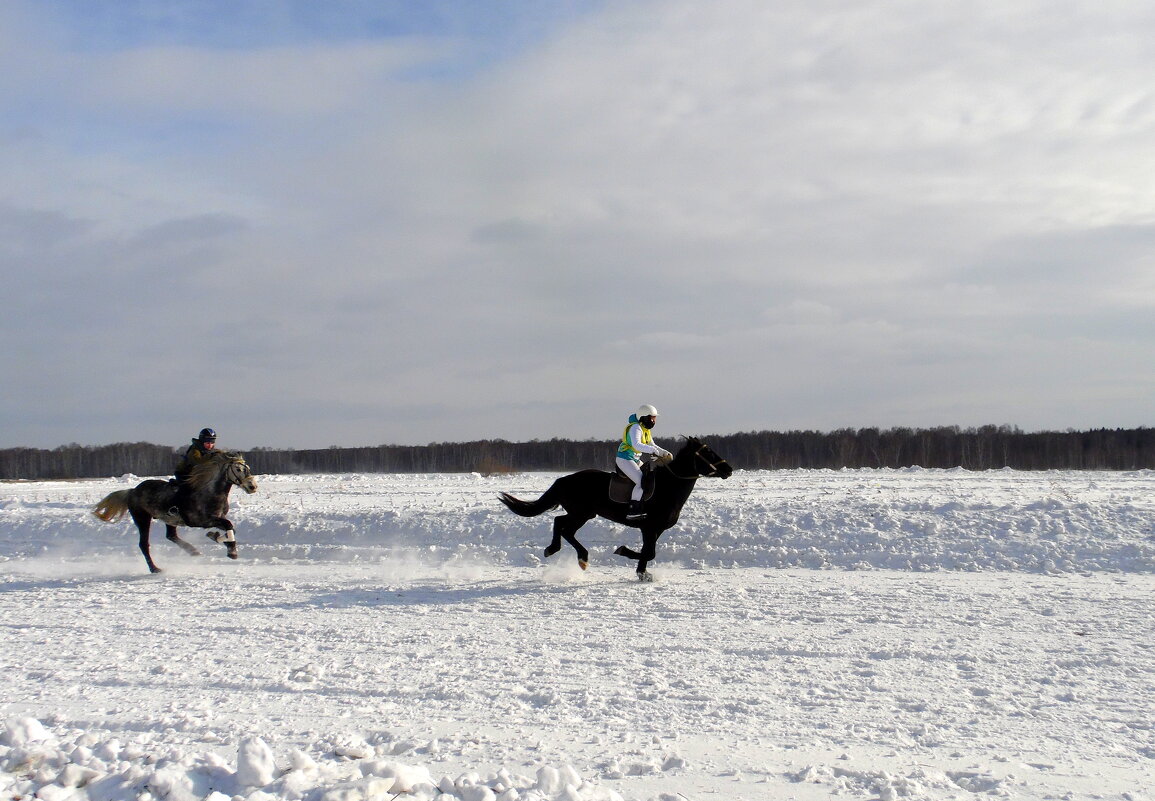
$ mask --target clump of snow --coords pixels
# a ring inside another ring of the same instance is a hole
[[[277,772],[273,752],[265,742],[259,737],[251,737],[241,740],[237,762],[236,779],[238,784],[245,787],[264,787],[272,782]]]
[[[38,720],[28,717],[23,717],[12,721],[5,727],[5,731],[0,736],[0,744],[13,747],[22,747],[31,743],[47,741],[50,737],[49,733]]]

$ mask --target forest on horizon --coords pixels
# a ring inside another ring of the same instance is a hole
[[[736,469],[938,468],[1048,470],[1122,470],[1155,469],[1155,428],[1107,429],[1025,432],[1016,427],[991,425],[974,428],[848,428],[831,431],[760,431],[700,437]],[[455,473],[568,472],[586,468],[612,469],[616,441],[551,439],[515,442],[496,439],[408,446],[392,445],[314,449],[253,448],[244,454],[256,474],[363,473]],[[169,476],[184,449],[141,442],[94,446],[66,445],[51,449],[23,448],[0,449],[0,480],[78,479],[124,476]],[[682,437],[673,435],[655,439],[675,452]]]

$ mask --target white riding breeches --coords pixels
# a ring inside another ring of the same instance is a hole
[[[632,459],[616,458],[615,460],[617,465],[635,484],[631,494],[631,500],[636,501],[640,501],[643,493],[642,483],[643,479],[643,474],[641,466]]]

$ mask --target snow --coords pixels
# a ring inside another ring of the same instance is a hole
[[[584,573],[570,548],[545,561],[551,515],[522,520],[496,503],[498,490],[533,499],[555,478],[554,474],[261,476],[258,494],[231,496],[241,558],[234,563],[199,531],[183,531],[206,555],[190,558],[153,531],[153,553],[164,574],[148,575],[131,523],[103,524],[88,513],[101,496],[141,480],[133,476],[85,482],[0,482],[0,797],[74,801],[298,800],[545,801],[808,799],[1155,798],[1155,473],[910,470],[738,472],[727,481],[702,479],[677,525],[660,540],[652,584],[637,583],[630,563],[611,554],[616,544],[637,544],[637,533],[597,520],[578,532],[593,561]]]

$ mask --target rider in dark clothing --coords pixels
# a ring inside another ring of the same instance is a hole
[[[210,428],[203,428],[196,439],[194,438],[174,472],[178,482],[184,482],[194,466],[203,462],[215,448],[215,444],[217,437],[216,432]]]
[[[208,459],[214,450],[217,437],[215,430],[206,427],[200,431],[199,435],[192,440],[181,461],[174,470],[177,492],[170,513],[179,515],[188,493],[187,480],[193,468]]]

